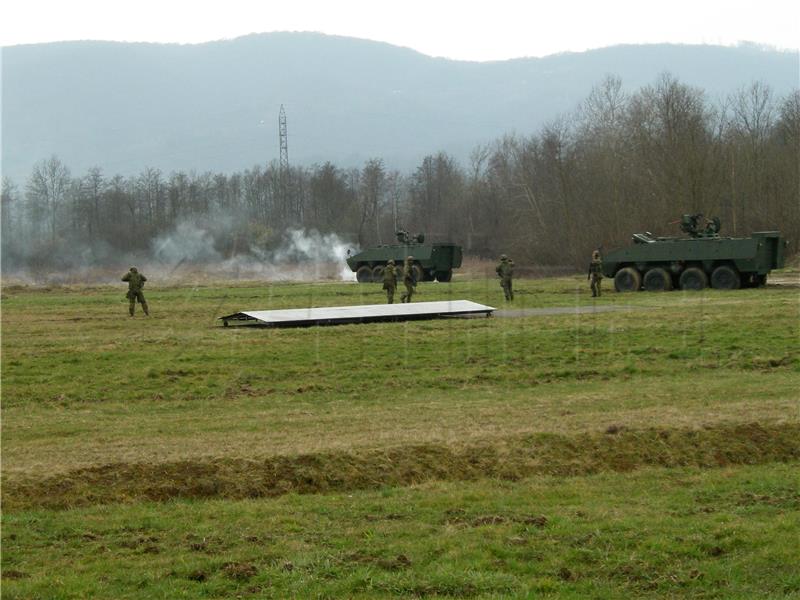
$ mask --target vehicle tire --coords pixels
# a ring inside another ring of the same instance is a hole
[[[368,283],[372,281],[372,269],[368,266],[365,265],[358,268],[356,272],[356,278],[359,283]]]
[[[656,292],[661,291],[669,291],[673,289],[673,285],[672,278],[669,272],[662,268],[656,267],[648,270],[645,274],[643,280],[643,286],[646,291]]]
[[[436,273],[436,280],[443,283],[450,282],[452,278],[452,269],[447,271],[440,271]]]
[[[641,273],[633,267],[624,267],[615,274],[614,280],[615,290],[618,292],[629,292],[638,291],[641,287]]]
[[[421,282],[425,280],[425,271],[419,263],[413,263],[412,267],[415,273],[415,279],[417,283]]]
[[[680,290],[698,291],[708,287],[708,277],[704,271],[697,267],[689,267],[683,271],[679,280]]]
[[[759,274],[754,276],[754,286],[757,287],[764,287],[766,284],[768,275],[766,274],[760,275],[762,274]]]
[[[383,276],[385,267],[382,265],[377,265],[372,270],[372,282],[377,283],[383,283]]]
[[[738,289],[741,285],[741,279],[740,275],[736,269],[728,265],[720,265],[714,269],[711,275],[711,285],[714,289],[727,290],[733,290]]]

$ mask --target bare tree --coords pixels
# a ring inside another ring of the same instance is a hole
[[[375,228],[375,240],[381,244],[380,230],[379,225],[381,208],[385,186],[385,175],[383,159],[374,158],[367,161],[361,172],[359,194],[360,216],[358,230],[358,243],[363,246],[366,242],[365,235],[366,225],[371,222]]]
[[[50,235],[50,241],[55,242],[59,224],[60,215],[70,184],[70,175],[69,170],[60,160],[55,154],[51,158],[41,161],[35,165],[28,181],[26,192],[33,220],[38,220],[42,218],[46,220],[46,228]]]

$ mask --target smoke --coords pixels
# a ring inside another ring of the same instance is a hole
[[[34,252],[31,243],[13,256],[3,253],[3,283],[42,284],[116,283],[130,265],[137,265],[151,280],[176,282],[237,279],[271,281],[355,281],[355,276],[346,265],[347,250],[358,251],[335,234],[323,234],[315,230],[290,229],[280,233],[260,229],[248,223],[236,222],[224,216],[202,222],[183,221],[172,230],[155,237],[146,251],[121,253],[103,244],[92,244],[79,240],[62,241],[55,245],[43,246]]]
[[[355,281],[355,275],[349,268],[346,263],[347,254],[350,247],[346,244],[335,234],[321,234],[315,230],[307,231],[294,229],[287,231],[285,244],[277,249],[272,255],[270,262],[277,265],[294,263],[311,265],[315,267],[331,264],[340,266],[337,276],[341,281]]]
[[[215,223],[213,231],[185,221],[167,235],[159,236],[153,243],[153,258],[173,275],[180,275],[182,271],[196,272],[200,268],[210,277],[225,279],[256,279],[272,281],[317,281],[322,280],[355,281],[355,275],[346,264],[348,245],[335,234],[322,234],[315,230],[290,229],[282,234],[276,247],[270,248],[265,245],[251,244],[243,248],[235,248],[226,259],[219,250],[221,232],[228,236],[234,232],[224,223]]]
[[[209,231],[200,228],[189,222],[182,222],[169,234],[157,237],[152,243],[154,259],[162,263],[176,265],[188,261],[195,263],[211,263],[220,262],[222,258],[215,248],[214,237]]]

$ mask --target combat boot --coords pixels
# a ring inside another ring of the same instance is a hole
[[[145,316],[149,316],[149,311],[147,303],[145,302],[146,303],[142,303],[142,306]]]

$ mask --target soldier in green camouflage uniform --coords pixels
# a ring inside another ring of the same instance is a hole
[[[122,281],[127,282],[129,286],[129,289],[126,296],[129,300],[129,312],[131,317],[134,317],[135,305],[137,300],[141,305],[145,315],[149,315],[148,305],[143,294],[143,287],[147,279],[143,274],[139,273],[136,267],[131,267],[129,271],[122,277]]]
[[[410,303],[412,296],[415,291],[417,281],[416,280],[416,274],[413,267],[413,256],[408,256],[405,260],[403,271],[403,280],[406,290],[401,296],[401,302]]]
[[[595,250],[592,255],[592,259],[589,267],[588,278],[591,282],[590,285],[592,292],[592,297],[601,297],[601,284],[603,276],[602,267],[602,259],[599,250]]]
[[[397,283],[397,271],[394,260],[389,260],[383,272],[383,289],[386,290],[388,304],[392,304],[393,301]]]
[[[509,260],[507,256],[504,253],[500,258],[500,262],[495,271],[500,278],[500,283],[507,301],[512,301],[514,297],[512,284],[513,274],[513,261]]]

